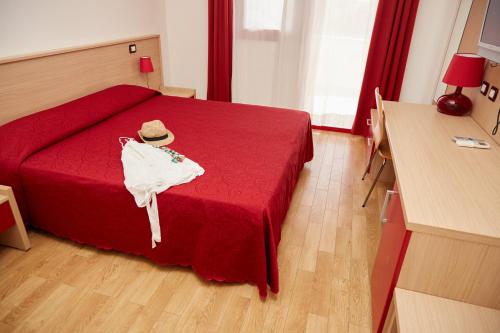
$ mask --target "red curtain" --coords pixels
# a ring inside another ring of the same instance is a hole
[[[208,80],[207,99],[211,100],[226,101],[231,102],[232,60],[233,22],[233,0],[208,0],[208,71]]]
[[[419,0],[380,0],[377,11],[362,85],[358,105],[357,112],[352,129],[352,134],[369,136],[369,128],[365,119],[370,119],[370,109],[376,107],[374,95],[374,90],[378,85],[384,100],[398,101],[399,97],[416,16]]]

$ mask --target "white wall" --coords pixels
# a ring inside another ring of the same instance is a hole
[[[164,41],[165,31],[165,13],[164,0],[42,0],[0,0],[0,58],[90,44],[151,34],[161,33],[163,64],[166,60],[166,50]]]
[[[400,101],[409,102],[430,104],[433,100],[437,84],[442,79],[441,75],[441,71],[448,47],[455,20],[460,4],[461,0],[420,0],[411,44],[400,97]]]
[[[205,98],[207,85],[208,5],[207,0],[42,0],[0,0],[0,58],[109,41],[119,39],[150,34],[160,34],[162,43],[162,58],[164,80],[167,85],[196,88],[198,97]]]
[[[164,74],[164,80],[167,85],[196,88],[199,98],[205,98],[207,85],[208,9],[207,0],[8,0],[0,0],[0,58],[67,47],[77,46],[123,38],[157,33],[161,33]],[[420,4],[401,93],[401,101],[431,103],[441,74],[441,70],[454,24],[456,12],[460,4],[461,0],[420,0]],[[234,62],[238,63],[238,57],[252,56],[247,48],[236,50]],[[233,92],[237,100],[245,101],[244,96],[257,87],[247,87],[246,92]],[[259,74],[242,72],[236,75],[236,80]],[[262,89],[267,90],[271,80],[263,80]],[[265,73],[272,72],[266,68]]]
[[[208,62],[208,2],[205,0],[165,0],[166,28],[166,50],[163,65],[165,69],[164,79],[167,84],[173,86],[197,88],[197,98],[206,98]]]
[[[4,57],[56,49],[143,35],[159,33],[163,14],[162,5],[163,0],[42,0],[0,0],[0,57]]]

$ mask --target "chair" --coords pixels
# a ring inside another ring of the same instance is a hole
[[[377,123],[373,128],[373,146],[369,161],[369,162],[363,175],[362,180],[364,180],[366,176],[369,172],[373,161],[377,153],[380,155],[383,160],[371,187],[363,203],[362,207],[366,207],[365,206],[382,172],[388,160],[392,160],[391,152],[385,131],[385,112],[382,97],[380,94],[378,86],[375,90],[375,94],[377,109],[378,119]]]

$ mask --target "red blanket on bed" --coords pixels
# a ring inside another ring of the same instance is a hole
[[[258,286],[261,295],[267,295],[267,283],[275,293],[279,288],[277,259],[276,255],[281,229],[300,170],[313,156],[312,138],[309,114],[297,111],[161,96],[151,90],[133,86],[116,86],[46,111],[20,119],[0,127],[0,183],[13,186],[24,217],[34,226],[66,238],[105,249],[112,249],[144,256],[158,263],[190,266],[202,277],[221,281],[248,282]],[[142,122],[160,118],[175,135],[175,140],[169,147],[198,162],[207,172],[190,183],[174,187],[159,195],[158,202],[162,240],[155,249],[151,249],[149,224],[146,210],[136,207],[132,196],[124,187],[119,136],[136,137]]]

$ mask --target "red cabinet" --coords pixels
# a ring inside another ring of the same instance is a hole
[[[396,183],[393,191],[388,191],[382,214],[382,233],[371,277],[372,313],[373,332],[381,332],[392,299],[393,291],[396,285],[397,281],[411,234],[411,231],[406,230],[403,211],[397,185]]]
[[[4,201],[6,202],[0,203],[0,233],[6,230],[11,227],[16,223],[13,215],[11,209],[10,205],[8,201]]]

